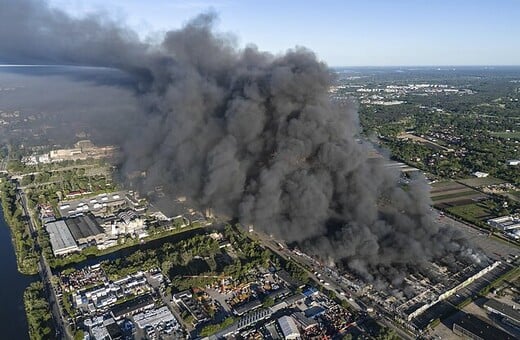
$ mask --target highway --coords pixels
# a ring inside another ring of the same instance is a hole
[[[38,242],[37,231],[31,215],[29,211],[26,197],[24,193],[21,189],[17,188],[17,194],[22,205],[24,214],[27,218],[27,222],[35,243],[36,252],[39,252],[39,262],[38,266],[41,279],[48,294],[48,300],[54,322],[56,329],[56,337],[63,339],[73,339],[73,337],[66,321],[54,288],[52,282],[52,272]]]

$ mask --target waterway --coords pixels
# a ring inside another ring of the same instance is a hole
[[[10,230],[5,221],[1,207],[0,208],[0,290],[0,338],[5,339],[29,339],[28,334],[28,326],[23,301],[23,293],[26,287],[33,281],[37,279],[37,277],[23,275],[18,272],[15,253],[11,239]]]
[[[56,270],[53,270],[53,272],[61,271],[68,268],[82,269],[88,266],[90,266],[106,260],[111,261],[119,258],[123,258],[128,256],[139,250],[158,249],[165,243],[175,243],[188,238],[206,233],[213,230],[213,227],[206,227],[204,228],[190,229],[182,232],[146,242],[147,243],[133,245],[101,256],[91,256],[82,262],[70,264]]]
[[[0,307],[0,339],[13,339],[22,340],[29,339],[28,334],[28,326],[23,301],[23,293],[30,283],[38,279],[38,276],[29,276],[18,273],[15,253],[11,239],[10,230],[4,218],[3,213],[0,206]],[[79,269],[99,262],[105,260],[111,260],[121,257],[127,256],[138,250],[143,250],[156,248],[167,242],[176,242],[189,237],[207,232],[209,228],[191,229],[190,230],[151,241],[144,244],[140,244],[126,248],[98,257],[91,257],[80,263],[70,265],[65,267],[72,267]]]

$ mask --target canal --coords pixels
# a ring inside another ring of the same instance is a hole
[[[18,273],[15,253],[11,239],[10,230],[4,218],[3,213],[0,206],[0,269],[1,273],[0,290],[0,333],[2,339],[29,339],[28,332],[28,326],[23,301],[23,293],[30,283],[38,279],[38,276],[29,276]],[[119,257],[125,257],[133,253],[138,250],[142,250],[158,248],[165,243],[170,242],[174,243],[187,238],[208,232],[214,228],[202,228],[198,229],[193,229],[159,239],[153,240],[144,244],[140,244],[126,248],[98,257],[91,257],[80,263],[72,264],[59,269],[72,268],[80,269],[90,265],[98,263],[105,260],[113,260]]]
[[[107,260],[110,261],[114,260],[118,258],[123,258],[128,256],[139,250],[157,249],[166,243],[176,243],[182,240],[216,230],[216,227],[202,227],[204,228],[191,229],[175,234],[152,240],[142,244],[138,244],[108,253],[104,255],[96,256],[90,256],[85,260],[78,263],[73,263],[59,268],[53,269],[53,274],[69,268],[73,268],[79,270],[84,268]]]
[[[23,293],[26,287],[33,281],[37,279],[37,276],[26,276],[18,272],[15,253],[11,239],[10,230],[5,221],[1,207],[0,208],[0,270],[1,274],[0,287],[0,330],[1,338],[6,339],[28,339],[28,328],[23,301]]]

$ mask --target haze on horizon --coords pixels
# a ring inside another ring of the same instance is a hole
[[[385,1],[381,0],[355,1],[326,0],[320,3],[289,0],[281,3],[273,0],[257,1],[215,0],[155,0],[144,2],[136,0],[49,0],[50,4],[75,16],[103,13],[122,22],[126,23],[143,37],[159,39],[163,32],[169,29],[182,27],[189,19],[202,12],[213,11],[219,15],[217,30],[234,34],[238,44],[242,47],[254,42],[261,50],[279,54],[294,46],[304,46],[316,52],[319,58],[332,66],[385,66],[476,65],[518,65],[520,58],[520,46],[514,42],[520,34],[520,24],[517,19],[520,8],[520,2],[515,0],[477,1],[458,0],[454,1],[443,0],[431,2],[408,0]]]

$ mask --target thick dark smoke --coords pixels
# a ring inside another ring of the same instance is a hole
[[[250,225],[297,245],[327,261],[347,267],[365,278],[384,285],[401,286],[404,274],[423,268],[426,261],[443,258],[447,263],[454,263],[454,258],[470,260],[473,255],[465,240],[450,229],[436,224],[431,214],[426,185],[420,179],[404,189],[398,185],[398,174],[386,171],[380,163],[367,161],[366,150],[354,137],[358,132],[357,108],[354,104],[338,107],[330,101],[327,92],[332,80],[328,69],[309,49],[297,48],[277,56],[261,52],[254,47],[237,49],[229,37],[212,32],[213,15],[201,15],[180,30],[168,32],[161,43],[154,45],[141,42],[134,33],[107,18],[73,19],[37,0],[1,0],[0,5],[0,61],[50,63],[115,67],[131,73],[137,81],[139,94],[147,113],[134,122],[135,128],[126,131],[123,168],[127,173],[145,169],[144,187],[151,188],[161,185],[173,197],[184,196],[202,208],[211,207],[217,214],[238,218],[245,225]]]

